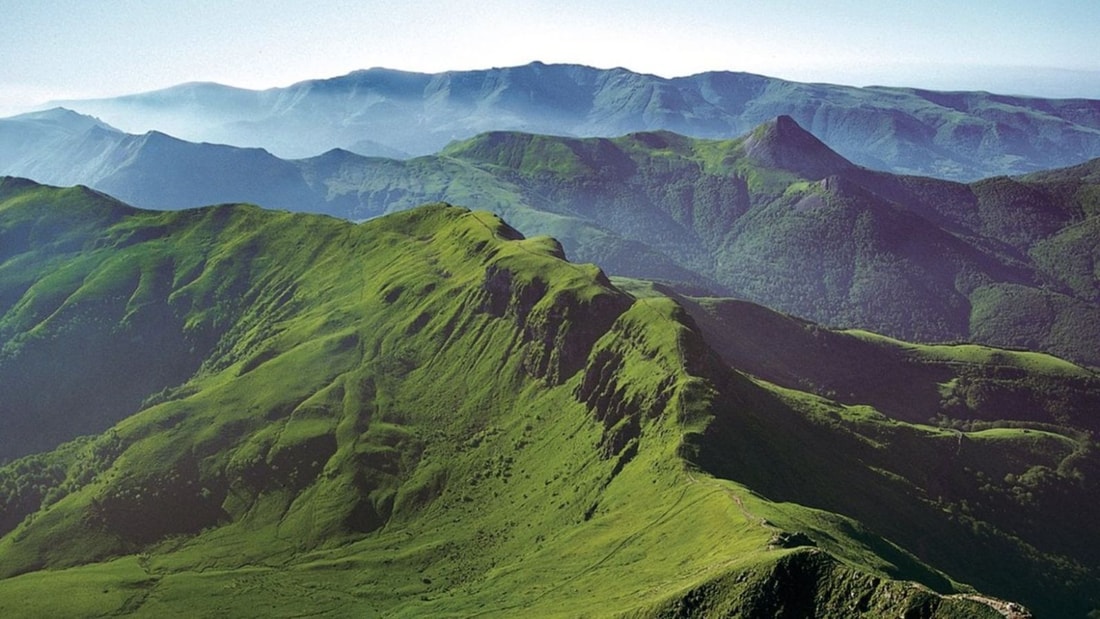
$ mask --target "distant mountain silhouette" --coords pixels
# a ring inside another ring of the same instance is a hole
[[[600,69],[579,65],[549,65],[536,62],[525,66],[427,74],[378,69],[358,71],[339,77],[306,81],[283,88],[253,91],[207,83],[186,84],[158,91],[107,99],[63,102],[64,106],[93,115],[131,131],[160,130],[186,139],[264,148],[283,157],[308,157],[337,147],[372,156],[399,157],[432,154],[448,143],[488,131],[507,130],[584,137],[612,137],[639,131],[666,130],[701,138],[731,138],[785,114],[855,163],[877,169],[960,180],[1026,172],[1075,164],[1100,156],[1100,101],[1011,97],[979,92],[937,92],[917,89],[806,84],[744,73],[714,72],[668,79],[621,69]]]
[[[274,208],[307,210],[315,200],[296,165],[280,159],[261,149],[187,142],[157,131],[136,135],[127,134],[97,120],[65,109],[58,108],[0,120],[0,169],[3,173],[30,177],[40,182],[61,185],[84,184],[148,208],[171,209],[226,202],[255,202]]]

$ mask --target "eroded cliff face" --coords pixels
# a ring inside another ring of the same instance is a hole
[[[613,289],[602,272],[595,272],[592,282],[592,290],[581,293],[551,290],[544,280],[537,276],[528,279],[520,277],[506,267],[491,265],[486,270],[479,309],[493,316],[510,319],[522,332],[519,344],[525,367],[532,377],[543,379],[553,385],[561,384],[584,367],[594,345],[611,327],[614,322],[631,304],[629,297]]]

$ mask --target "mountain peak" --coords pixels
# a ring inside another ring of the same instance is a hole
[[[798,123],[790,116],[784,114],[776,117],[772,122],[777,128],[785,131],[800,130],[804,131]]]
[[[5,199],[10,196],[20,192],[34,189],[43,186],[38,183],[30,179],[16,176],[0,176],[0,200]]]
[[[800,125],[790,115],[780,115],[774,119],[758,126],[745,138],[743,145],[746,155],[764,165],[790,171],[815,180],[847,170],[852,169],[856,166],[837,153]]]
[[[65,128],[77,132],[84,131],[92,127],[98,127],[112,131],[117,132],[118,130],[97,117],[81,113],[62,106],[57,106],[50,108],[26,113],[10,117],[4,120],[28,122]]]

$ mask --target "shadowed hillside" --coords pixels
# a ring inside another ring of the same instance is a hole
[[[716,142],[692,140],[671,134],[636,134],[613,140],[575,140],[518,134],[489,134],[449,147],[442,155],[473,164],[518,187],[527,204],[596,223],[621,237],[638,240],[721,286],[715,289],[831,325],[865,328],[916,341],[974,341],[1050,352],[1095,366],[1100,312],[1096,305],[1087,245],[1096,211],[1096,179],[1087,166],[1018,179],[999,178],[966,185],[925,178],[896,176],[853,166],[786,117],[778,119],[737,140]],[[639,273],[638,266],[599,255],[598,248],[577,247],[563,236],[568,255],[597,262],[611,273],[677,281],[660,272]],[[540,230],[535,221],[524,229]]]

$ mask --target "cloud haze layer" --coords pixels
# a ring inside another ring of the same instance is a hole
[[[580,63],[605,68],[616,66],[671,77],[711,70],[745,71],[801,81],[901,85],[943,89],[980,89],[1017,94],[1100,97],[1100,59],[1090,53],[1093,25],[1100,22],[1100,3],[1073,1],[1039,3],[1011,0],[958,3],[939,0],[917,3],[834,0],[819,2],[662,2],[613,0],[596,5],[572,0],[483,0],[479,2],[388,1],[303,3],[287,0],[224,2],[208,0],[174,3],[151,3],[134,0],[27,2],[0,0],[7,27],[0,49],[5,62],[0,71],[0,105],[14,109],[51,99],[115,95],[150,90],[190,81],[212,81],[249,88],[265,88],[377,66],[428,72],[520,65],[533,60]]]

